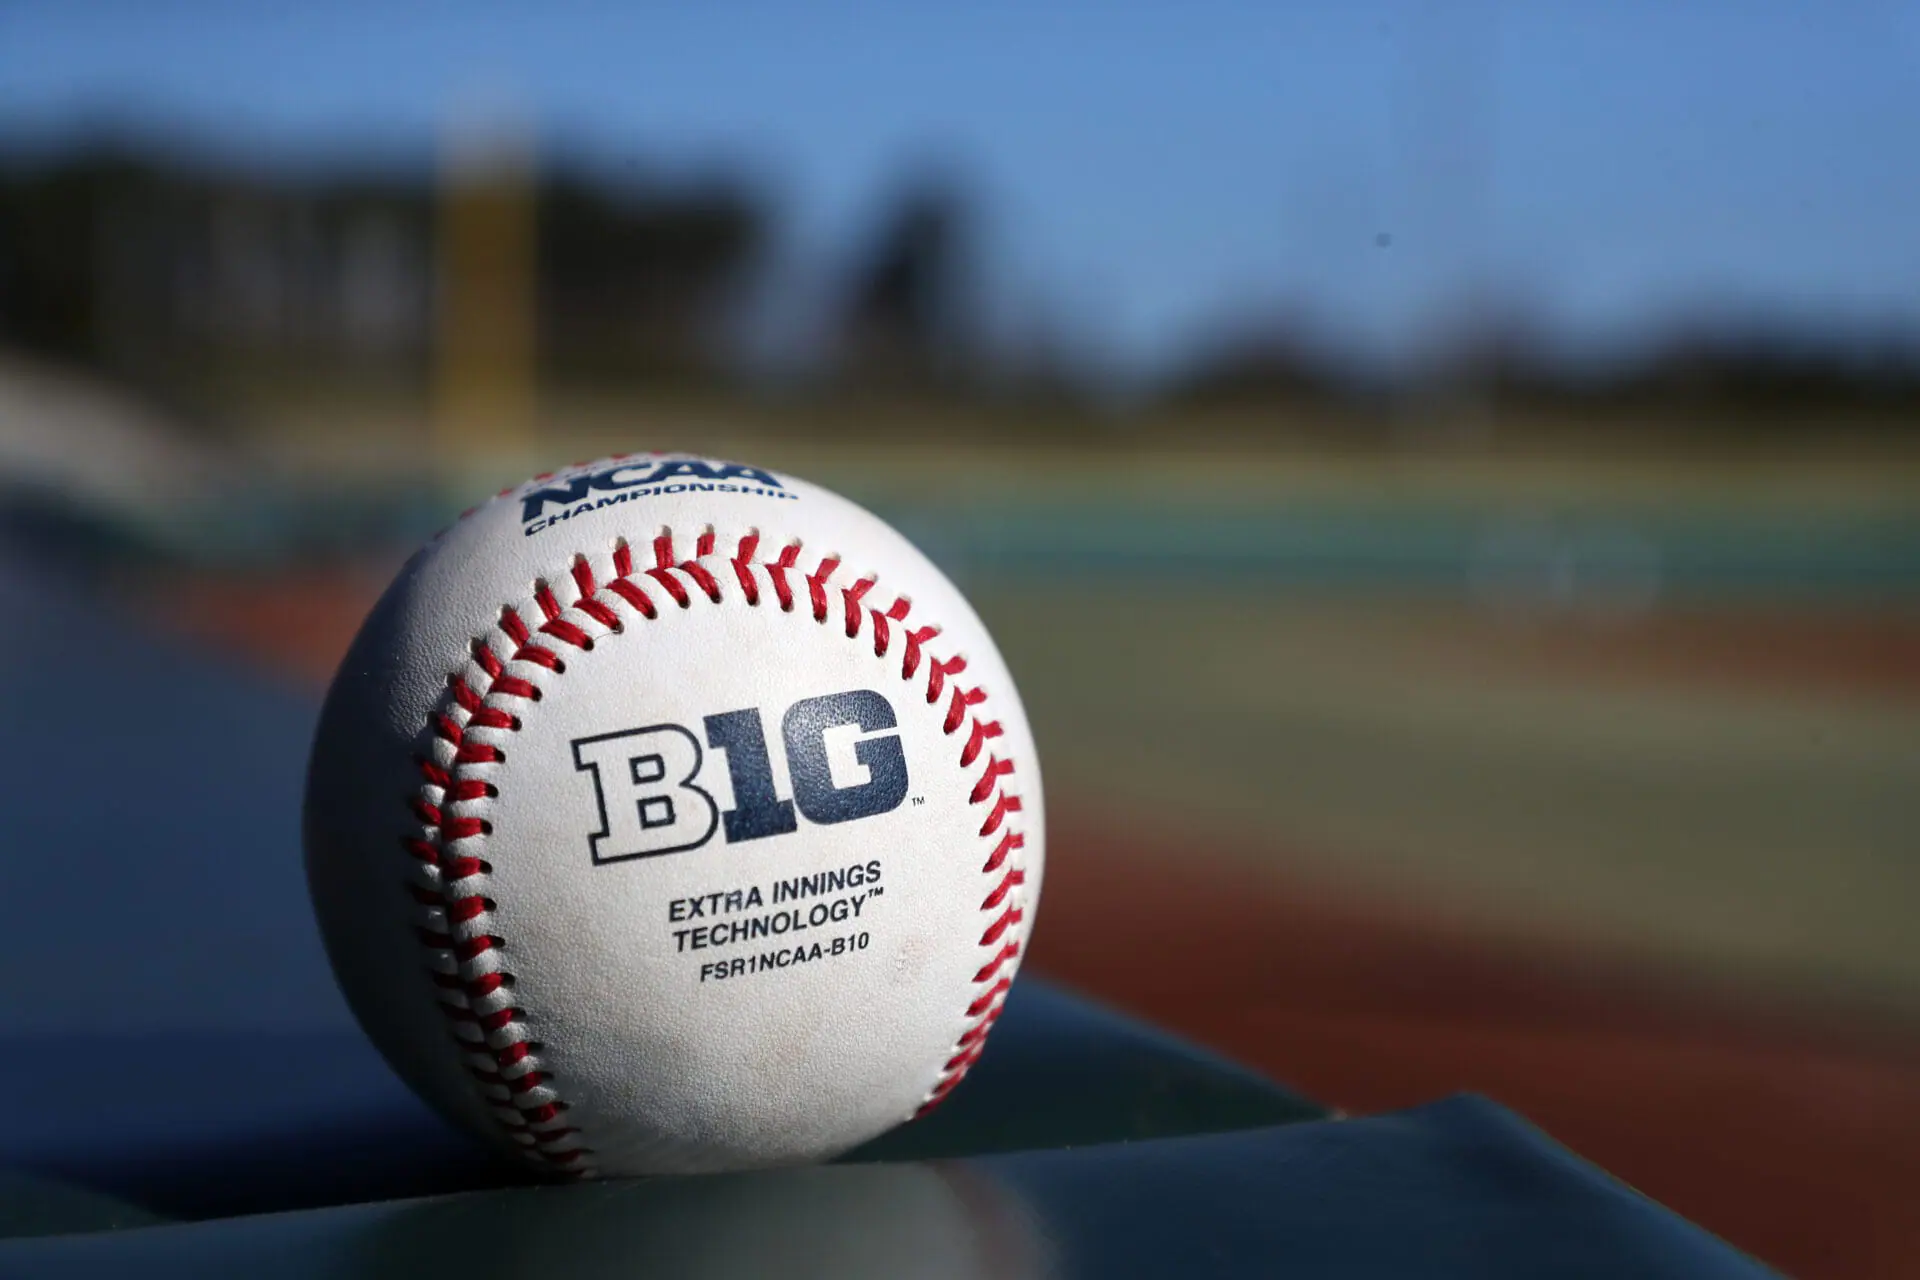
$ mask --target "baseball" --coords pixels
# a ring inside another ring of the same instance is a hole
[[[1022,704],[990,636],[958,590],[897,531],[846,499],[785,474],[691,455],[621,455],[537,477],[470,512],[407,563],[362,627],[327,696],[310,761],[303,830],[310,890],[337,980],[367,1033],[406,1082],[455,1122],[547,1169],[574,1174],[695,1173],[815,1160],[850,1148],[938,1103],[976,1061],[1013,981],[1034,920],[1043,864],[1042,783]]]

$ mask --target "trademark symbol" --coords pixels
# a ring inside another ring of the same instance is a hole
[[[925,805],[925,796],[915,796],[911,798],[911,803],[916,806]]]
[[[884,886],[875,886],[870,889],[869,893],[869,897],[875,897],[884,895]]]

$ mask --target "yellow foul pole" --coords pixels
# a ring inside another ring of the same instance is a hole
[[[530,445],[537,398],[536,314],[537,260],[531,150],[509,130],[454,128],[445,145],[438,196],[436,335],[433,428],[436,449],[454,449],[471,462],[487,455],[520,453]]]

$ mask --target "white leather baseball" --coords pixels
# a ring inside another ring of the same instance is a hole
[[[938,1102],[978,1056],[1018,966],[1041,890],[1043,809],[1034,745],[1014,686],[987,632],[955,587],[897,532],[851,502],[789,476],[692,456],[645,454],[581,464],[503,492],[415,555],[372,612],[333,682],[314,745],[305,810],[306,869],[339,984],[371,1038],[417,1092],[471,1130],[561,1172],[694,1172],[813,1160],[844,1151]]]

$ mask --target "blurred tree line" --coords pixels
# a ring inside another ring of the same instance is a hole
[[[0,343],[92,367],[162,392],[184,395],[228,377],[425,380],[450,292],[443,277],[446,187],[430,169],[310,173],[203,162],[151,147],[99,142],[55,152],[0,155]],[[531,325],[543,384],[620,387],[730,387],[755,376],[741,339],[778,269],[776,209],[755,185],[728,175],[670,182],[584,163],[546,162],[498,180],[518,184],[532,238]],[[1628,358],[1581,366],[1556,357],[1521,323],[1482,327],[1412,379],[1468,389],[1483,403],[1626,414],[1671,409],[1693,414],[1805,418],[1801,411],[1853,410],[1907,430],[1920,421],[1920,341],[1910,334],[1759,323],[1740,317],[1682,326]],[[989,386],[1056,398],[1098,394],[1092,380],[1029,343],[995,361],[976,312],[978,263],[966,192],[951,180],[907,183],[804,317],[813,386],[831,391],[953,396]],[[1186,408],[1375,407],[1407,392],[1408,374],[1367,367],[1298,320],[1274,318],[1208,337],[1152,393],[1158,402]]]
[[[1657,419],[1670,428],[1678,419],[1703,426],[1727,424],[1793,429],[1822,425],[1812,414],[1848,414],[1850,423],[1901,431],[1920,430],[1920,333],[1890,325],[1850,325],[1731,313],[1679,319],[1628,349],[1575,357],[1553,342],[1546,327],[1506,321],[1494,326],[1463,323],[1460,334],[1410,369],[1388,370],[1357,359],[1305,325],[1283,319],[1243,327],[1205,342],[1164,389],[1167,399],[1193,407],[1225,409],[1263,404],[1380,408],[1410,398],[1428,405],[1454,403],[1526,414],[1563,412],[1589,418]]]
[[[354,375],[425,373],[441,298],[439,188],[431,171],[312,175],[272,173],[174,159],[145,149],[96,146],[49,157],[0,161],[0,336],[21,347],[143,378],[232,367]],[[537,241],[535,324],[555,376],[703,377],[714,373],[714,333],[732,295],[745,283],[768,234],[767,214],[753,192],[722,180],[666,188],[558,167],[527,176],[525,192]]]

